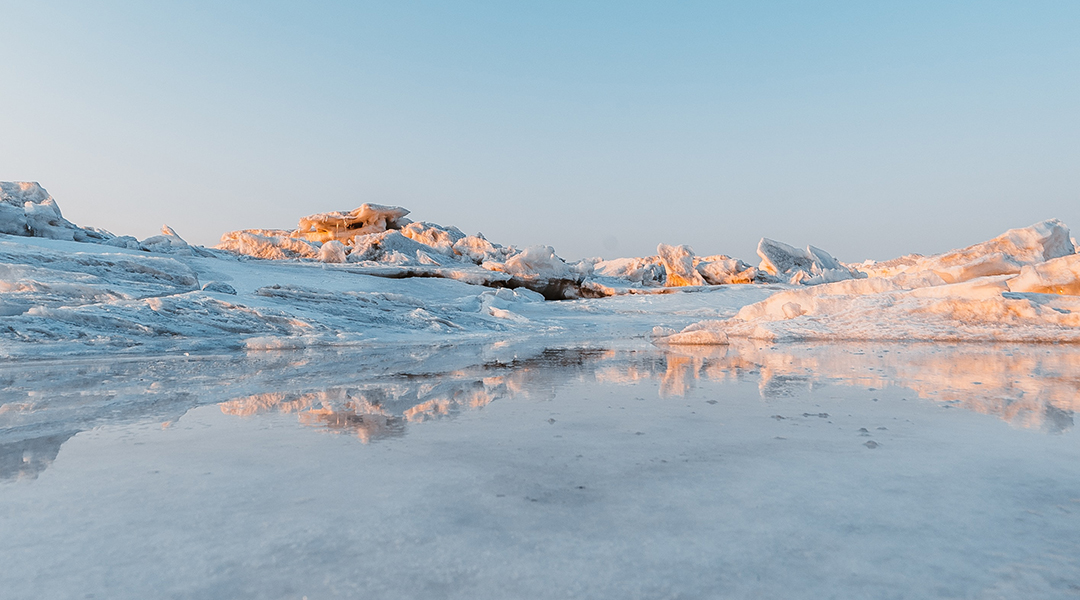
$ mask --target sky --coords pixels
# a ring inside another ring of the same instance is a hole
[[[551,244],[565,259],[652,255],[658,243],[690,244],[698,254],[728,254],[754,262],[756,243],[763,236],[800,246],[812,243],[847,261],[946,251],[1054,216],[1080,229],[1080,1],[883,2],[405,2],[14,2],[0,0],[0,180],[40,181],[72,222],[144,238],[167,223],[190,242],[213,246],[223,232],[244,228],[293,228],[301,215],[378,203],[405,206],[413,219],[455,226],[505,245]]]

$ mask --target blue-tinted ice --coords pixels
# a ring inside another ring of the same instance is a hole
[[[0,367],[0,589],[4,598],[566,598],[900,598],[1069,598],[1080,594],[1080,445],[1073,427],[1080,380],[1080,349],[1051,345],[932,345],[736,346],[669,352],[622,342],[616,348],[498,349],[471,347],[396,347],[134,360],[53,362]]]

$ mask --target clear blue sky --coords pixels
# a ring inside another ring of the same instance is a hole
[[[496,243],[552,244],[563,257],[650,255],[658,242],[691,244],[699,253],[727,253],[751,260],[759,236],[823,247],[846,261],[935,252],[985,239],[1008,228],[1055,216],[1080,230],[1080,2],[496,2],[0,2],[4,26],[0,41],[0,180],[40,180],[71,220],[145,238],[166,222],[191,241],[212,245],[225,230],[253,227],[293,227],[301,215],[373,202],[403,205],[417,218],[482,232]]]

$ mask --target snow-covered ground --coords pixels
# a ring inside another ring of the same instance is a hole
[[[302,217],[296,230],[248,230],[226,233],[215,250],[191,245],[165,225],[161,235],[141,240],[69,223],[44,189],[34,183],[3,183],[0,198],[0,356],[16,359],[79,355],[160,353],[424,341],[492,343],[529,338],[555,345],[649,335],[666,344],[724,344],[732,337],[778,340],[850,340],[1080,342],[1080,259],[1067,227],[1054,219],[1010,231],[990,241],[936,256],[906,256],[891,261],[844,264],[816,246],[799,249],[763,237],[758,268],[724,255],[698,257],[689,247],[659,244],[657,256],[567,263],[549,247],[502,246],[453,227],[409,220],[404,208],[365,204],[353,211]]]

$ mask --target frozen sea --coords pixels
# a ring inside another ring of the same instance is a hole
[[[1080,444],[1073,419],[1080,402],[1080,349],[1065,345],[735,344],[729,347],[660,349],[639,339],[614,343],[547,348],[473,345],[410,345],[113,359],[66,359],[0,364],[0,598],[427,598],[1080,598]]]

